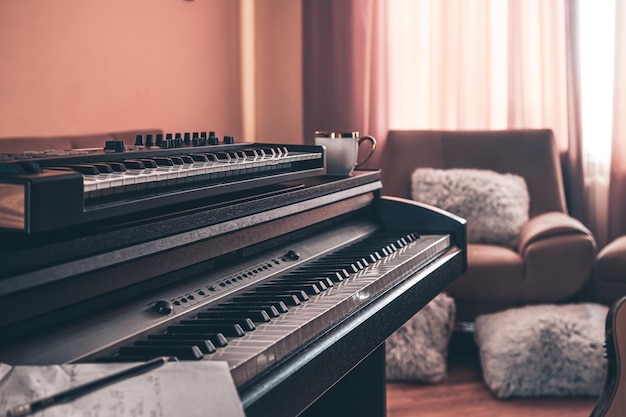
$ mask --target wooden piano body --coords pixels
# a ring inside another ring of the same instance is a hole
[[[157,336],[174,334],[174,327],[198,320],[199,313],[214,310],[230,317],[236,299],[250,297],[256,300],[272,285],[286,292],[285,303],[295,303],[268,321],[265,316],[240,323],[255,325],[240,335],[220,335],[229,344],[220,348],[219,339],[202,346],[187,346],[182,355],[198,355],[194,360],[227,360],[247,416],[344,415],[385,415],[384,340],[466,270],[465,221],[445,212],[413,202],[380,196],[382,185],[379,171],[358,171],[349,177],[325,177],[322,167],[306,164],[301,172],[290,177],[287,171],[251,173],[235,178],[210,178],[210,182],[152,190],[149,199],[162,202],[146,209],[114,209],[110,218],[104,214],[61,225],[36,226],[42,230],[7,230],[0,233],[0,300],[8,313],[0,317],[0,361],[16,365],[146,359],[155,352],[142,346]],[[32,174],[8,170],[0,176],[0,184],[33,184]],[[306,290],[286,287],[299,280],[306,271]],[[319,152],[311,147],[292,147],[290,152]],[[25,193],[25,201],[42,201],[39,195]],[[195,193],[193,198],[177,197],[181,194]],[[21,212],[26,217],[31,206]]]

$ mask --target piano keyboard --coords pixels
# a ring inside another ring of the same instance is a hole
[[[236,151],[193,153],[185,155],[136,159],[126,159],[120,162],[78,164],[48,168],[52,169],[73,170],[83,175],[83,193],[86,200],[99,198],[111,195],[155,188],[189,184],[259,174],[290,169],[294,162],[317,159],[321,156],[315,153],[295,152],[290,154],[286,147],[269,147]]]
[[[90,222],[196,200],[324,174],[325,170],[323,147],[293,145],[237,144],[184,147],[163,149],[153,148],[132,148],[118,152],[105,152],[101,150],[80,150],[31,153],[15,156],[5,155],[0,161],[0,229],[32,233]]]
[[[194,317],[171,324],[162,332],[151,333],[116,351],[113,355],[96,359],[102,361],[142,361],[157,356],[176,356],[181,360],[213,360],[228,361],[235,384],[240,385],[289,354],[295,346],[302,346],[324,330],[364,305],[383,290],[397,283],[398,279],[414,272],[450,247],[450,236],[378,232],[373,236],[345,247],[278,276],[200,309]]]

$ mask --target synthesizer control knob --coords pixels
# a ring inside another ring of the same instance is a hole
[[[183,145],[183,141],[182,134],[180,133],[176,133],[173,142],[172,142],[174,147],[182,147]]]
[[[144,145],[143,135],[141,134],[137,134],[136,137],[135,142],[135,146],[139,147],[143,147]]]
[[[153,137],[153,135],[151,134],[147,134],[146,137],[146,141],[145,145],[146,147],[150,147],[154,146]]]
[[[233,144],[234,142],[234,137],[232,136],[224,136],[224,140],[223,140],[225,144]]]
[[[209,134],[207,141],[209,145],[217,145],[219,144],[219,140],[214,131],[210,131]]]
[[[185,132],[184,135],[184,141],[183,141],[185,145],[187,145],[191,144],[191,136],[190,132]]]
[[[125,143],[123,140],[115,140],[111,141],[106,141],[104,149],[105,152],[123,152],[126,150]]]
[[[167,133],[165,138],[160,145],[160,147],[164,149],[168,149],[173,147],[173,134],[171,133]]]
[[[155,145],[160,147],[162,145],[163,141],[163,135],[162,133],[158,133],[156,136],[156,140]]]
[[[160,314],[165,315],[169,314],[173,311],[173,307],[171,303],[168,301],[162,300],[158,300],[153,307],[154,311],[158,312]]]
[[[285,255],[287,259],[292,260],[299,260],[301,256],[297,251],[293,250],[289,250]]]

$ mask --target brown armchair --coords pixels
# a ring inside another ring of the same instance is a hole
[[[447,291],[456,301],[458,321],[473,321],[477,314],[497,311],[509,307],[534,303],[560,302],[572,299],[590,279],[594,264],[596,249],[594,237],[583,224],[568,215],[559,157],[551,130],[461,131],[415,131],[390,131],[384,146],[381,164],[383,183],[383,194],[411,199],[411,177],[414,170],[419,167],[444,169],[455,168],[487,169],[501,173],[517,174],[525,179],[530,199],[529,220],[520,233],[517,250],[496,245],[472,243],[468,244],[468,271],[453,283]]]

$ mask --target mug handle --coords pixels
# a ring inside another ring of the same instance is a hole
[[[376,148],[376,139],[372,136],[363,136],[358,139],[358,145],[359,147],[361,143],[365,141],[369,141],[371,144],[371,148],[369,153],[365,158],[364,160],[355,164],[355,168],[358,168],[364,164],[370,159],[374,152]]]

